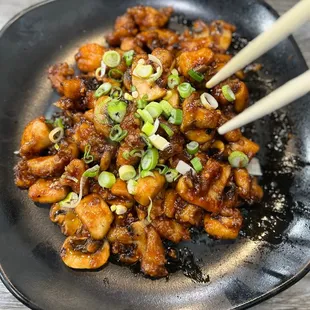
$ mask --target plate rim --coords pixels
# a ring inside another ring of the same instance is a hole
[[[268,291],[264,294],[242,304],[236,307],[232,308],[236,310],[249,308],[271,298],[289,288],[300,280],[307,275],[310,270],[310,258],[309,262],[302,267],[299,272],[289,279],[278,286]],[[31,309],[36,310],[44,310],[37,305],[23,294],[10,280],[6,274],[0,261],[0,280],[12,295],[19,301],[23,304]],[[13,24],[22,17],[28,13],[40,7],[50,3],[58,1],[59,0],[44,0],[36,4],[30,6],[22,10],[9,19],[2,27],[0,30],[0,41],[6,30]],[[296,55],[302,63],[305,69],[305,71],[309,69],[306,61],[296,41],[292,35],[288,37],[296,52]],[[255,1],[266,9],[277,18],[280,17],[279,13],[269,4],[262,0],[253,0]]]

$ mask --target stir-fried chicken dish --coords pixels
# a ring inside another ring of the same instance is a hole
[[[234,130],[222,136],[217,133],[218,128],[248,106],[249,95],[242,70],[212,89],[206,89],[206,82],[232,58],[227,52],[231,43],[234,26],[221,20],[214,21],[208,24],[201,20],[197,20],[181,34],[166,28],[173,10],[169,8],[156,9],[151,7],[137,6],[128,9],[126,13],[116,19],[113,32],[106,37],[104,45],[90,42],[80,47],[75,55],[76,69],[63,62],[49,67],[48,76],[52,86],[61,95],[55,105],[60,110],[50,120],[41,115],[27,125],[22,135],[19,152],[20,159],[15,168],[15,182],[18,187],[28,190],[29,197],[36,203],[51,204],[50,220],[59,226],[66,238],[60,251],[60,256],[66,265],[75,269],[97,269],[106,264],[111,254],[124,264],[139,264],[142,272],[149,277],[162,277],[167,275],[166,262],[169,254],[163,245],[164,239],[176,243],[191,239],[190,228],[203,228],[209,236],[219,239],[236,239],[244,221],[239,206],[260,201],[264,193],[254,176],[249,173],[248,165],[259,150],[259,145],[244,136],[240,130]]]

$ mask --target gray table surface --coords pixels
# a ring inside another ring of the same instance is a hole
[[[310,274],[290,288],[269,300],[253,308],[256,310],[267,310],[274,309],[272,310],[304,309],[310,309]],[[9,19],[22,10],[41,1],[39,0],[0,0],[0,29]],[[301,49],[309,67],[310,67],[310,22],[296,32],[294,36],[298,44]],[[4,286],[0,281],[0,310],[20,309],[18,310],[29,309],[19,302]],[[297,0],[267,0],[267,2],[281,14],[298,2]]]

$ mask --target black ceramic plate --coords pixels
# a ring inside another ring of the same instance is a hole
[[[66,268],[59,256],[59,250],[64,238],[57,227],[49,221],[48,207],[36,205],[27,198],[27,193],[19,190],[14,186],[12,169],[17,160],[12,153],[19,147],[19,140],[25,124],[38,115],[51,113],[49,107],[57,98],[51,89],[46,72],[49,65],[59,62],[74,63],[74,55],[80,45],[86,42],[102,42],[103,35],[110,31],[116,17],[124,13],[127,7],[136,5],[140,1],[132,0],[66,0],[46,3],[32,8],[10,22],[0,34],[0,141],[1,189],[0,212],[0,249],[1,278],[12,293],[28,306],[37,309],[222,309],[248,307],[273,295],[287,287],[305,275],[309,268],[310,250],[309,212],[310,150],[309,124],[310,120],[309,95],[282,111],[254,124],[246,130],[261,146],[260,159],[265,173],[261,182],[265,187],[265,197],[262,204],[244,209],[246,219],[241,237],[234,241],[213,241],[204,234],[193,234],[193,241],[180,245],[180,260],[169,269],[178,269],[168,279],[152,280],[144,278],[141,274],[134,274],[131,269],[110,263],[98,272],[76,271]],[[150,0],[143,3],[157,7],[171,5],[175,8],[175,16],[170,26],[180,28],[180,23],[185,23],[184,16],[189,19],[201,18],[205,20],[222,19],[237,25],[239,35],[235,36],[233,45],[237,48],[246,42],[243,38],[252,39],[276,20],[277,14],[263,2],[251,0],[184,0],[180,1],[164,0]],[[290,79],[306,70],[306,64],[293,39],[287,39],[259,60],[265,67],[259,74],[250,77],[249,84],[254,99],[259,98]]]

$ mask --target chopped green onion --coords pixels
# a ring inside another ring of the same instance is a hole
[[[168,101],[164,100],[161,100],[160,103],[159,103],[163,111],[164,116],[167,118],[169,117],[173,108]]]
[[[53,126],[56,127],[62,127],[60,128],[64,129],[63,121],[62,118],[56,118],[54,122],[53,121]]]
[[[187,152],[191,155],[193,155],[197,153],[199,149],[199,143],[195,141],[192,141],[186,145]]]
[[[153,170],[156,166],[158,164],[159,156],[158,150],[154,148],[152,148],[147,150],[142,158],[141,163],[142,170]]]
[[[136,172],[134,167],[130,165],[124,165],[119,168],[119,175],[122,181],[127,181],[134,178],[136,176]]]
[[[94,95],[95,95],[95,98],[98,98],[109,93],[112,87],[111,83],[105,82],[107,83],[103,83],[96,91]]]
[[[148,104],[145,108],[145,110],[147,110],[152,117],[155,118],[159,117],[163,111],[163,110],[160,104],[156,102],[152,102]]]
[[[168,87],[171,89],[175,88],[176,85],[177,87],[180,83],[180,77],[178,75],[174,75],[172,74],[168,76]]]
[[[57,142],[54,146],[57,151],[61,148],[60,147],[58,143]]]
[[[123,72],[117,69],[110,69],[108,73],[108,76],[113,79],[119,82],[122,82],[123,80],[123,74],[124,76]]]
[[[110,134],[109,136],[112,141],[120,142],[121,141],[126,137],[128,133],[127,130],[121,130],[123,129],[119,126],[121,125],[115,125],[111,130]]]
[[[64,136],[64,129],[61,127],[57,127],[53,129],[49,134],[49,138],[52,143],[56,143],[57,144]]]
[[[154,125],[148,122],[145,122],[141,129],[143,133],[144,132],[147,136],[150,136],[155,133],[154,131],[155,127]]]
[[[126,52],[123,55],[123,57],[125,60],[126,65],[129,66],[132,64],[134,54],[134,50],[130,50]]]
[[[224,85],[222,88],[222,92],[226,100],[228,100],[230,102],[234,101],[236,98],[234,93],[230,87],[229,85]]]
[[[159,171],[159,173],[163,175],[164,174],[166,174],[169,169],[167,165],[163,165],[159,164],[155,169]]]
[[[172,109],[170,118],[168,120],[169,123],[177,125],[181,125],[182,124],[183,116],[183,111],[180,109]]]
[[[134,99],[133,96],[128,93],[125,93],[124,95],[124,99],[130,101],[132,101]]]
[[[171,74],[174,75],[178,76],[179,75],[179,71],[178,73],[177,69],[173,68],[175,69],[171,70]]]
[[[154,123],[154,121],[151,115],[148,111],[144,109],[144,110],[139,109],[138,108],[137,113],[140,115],[144,122],[148,122],[152,124]]]
[[[147,146],[148,148],[152,148],[153,146],[151,142],[147,136],[145,134],[141,133],[140,135],[143,140]]]
[[[98,178],[98,182],[101,187],[104,188],[110,188],[116,183],[116,179],[114,174],[110,172],[104,171],[102,172],[101,172]]]
[[[203,168],[203,167],[199,158],[197,157],[196,157],[192,159],[191,162],[191,163],[193,167],[197,173],[201,171]]]
[[[161,62],[158,58],[151,54],[149,54],[148,57],[148,59],[152,61],[158,65],[157,70],[156,68],[156,73],[152,74],[150,78],[148,80],[150,83],[155,81],[162,75],[163,71],[163,67]]]
[[[181,160],[179,160],[178,165],[177,163],[176,169],[180,174],[184,175],[190,172],[196,173],[195,172],[195,170],[189,165],[185,162]]]
[[[121,60],[121,57],[119,53],[115,51],[108,51],[106,52],[105,52],[102,59],[104,63],[105,64],[109,67],[112,68],[116,67],[120,64]]]
[[[86,164],[87,164],[91,163],[94,159],[93,155],[90,154],[91,149],[91,145],[89,144],[88,143],[85,147],[84,154],[83,158],[82,158]]]
[[[194,79],[194,80],[198,82],[202,82],[204,78],[203,74],[192,69],[191,68],[188,72],[189,76]]]
[[[167,125],[163,123],[160,123],[160,127],[164,130],[169,137],[172,137],[174,134],[173,130]]]
[[[248,159],[247,155],[242,152],[238,151],[234,151],[229,155],[228,160],[231,166],[237,168],[243,168],[247,166],[249,162],[249,157]]]
[[[184,99],[189,97],[195,89],[192,87],[190,83],[185,82],[181,84],[180,84],[177,89],[181,97]]]
[[[98,172],[99,174],[100,166],[98,165],[97,165],[93,166],[93,167],[86,170],[82,175],[84,177],[90,178],[93,177],[97,176]]]
[[[133,92],[137,91],[137,89],[133,84],[131,87],[131,92]]]
[[[150,224],[151,222],[151,220],[150,215],[151,217],[151,212],[153,205],[152,199],[149,197],[150,203],[147,209],[147,220]]]
[[[150,171],[146,170],[142,170],[140,173],[140,177],[143,178],[148,177],[149,176],[154,177],[154,173]]]
[[[168,170],[165,174],[166,181],[169,183],[172,183],[174,181],[180,176],[177,170],[175,169],[168,169]]]
[[[150,77],[153,73],[153,67],[150,65],[148,65],[138,64],[134,70],[133,71],[133,75],[141,78],[146,79]]]
[[[109,100],[107,110],[108,114],[112,120],[118,123],[121,123],[124,118],[126,113],[127,105],[125,102],[115,99],[110,101]]]
[[[130,152],[129,151],[125,151],[122,153],[122,157],[127,160],[129,160],[130,156]]]
[[[139,99],[137,102],[137,108],[140,109],[144,109],[146,106],[148,102],[147,101],[143,99]]]
[[[132,157],[143,157],[144,153],[144,152],[143,150],[135,149],[131,151],[130,150],[129,155]]]
[[[66,198],[60,201],[59,204],[61,208],[73,208],[75,207],[77,202],[79,198],[77,194],[74,192],[70,192],[66,197]]]
[[[127,183],[127,189],[129,193],[129,194],[134,195],[136,194],[136,188],[138,183],[136,183],[138,182],[132,179],[130,179]]]
[[[159,135],[157,135],[153,134],[153,135],[149,137],[150,140],[153,145],[158,149],[162,151],[169,147],[170,145],[170,143],[164,138]]]
[[[123,94],[123,92],[121,88],[119,87],[113,87],[111,91],[110,96],[114,99],[119,99]]]
[[[201,102],[205,108],[210,109],[217,109],[218,107],[218,103],[216,99],[210,94],[205,92],[206,93],[201,94],[200,98]]]

